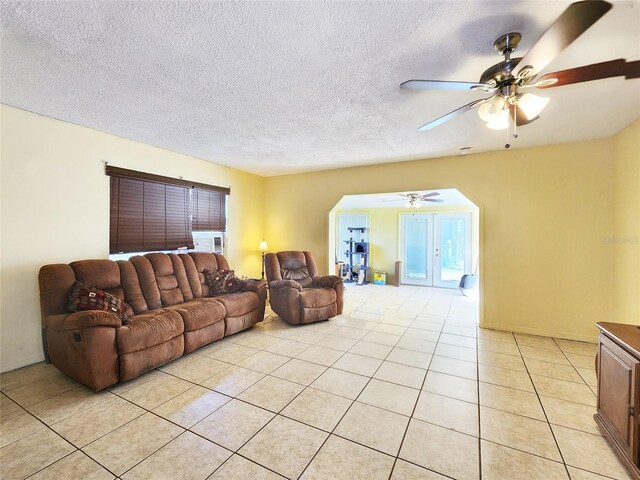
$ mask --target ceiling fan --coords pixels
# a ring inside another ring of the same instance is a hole
[[[420,201],[421,202],[429,202],[440,203],[444,201],[442,199],[430,198],[441,195],[439,192],[432,192],[424,194],[416,193],[409,193],[405,194],[399,193],[398,195],[405,198],[401,199],[383,199],[384,202],[392,202],[405,201],[406,198],[405,208],[412,208],[419,209],[421,205]]]
[[[521,126],[535,121],[549,102],[549,98],[538,96],[525,91],[532,88],[542,89],[619,76],[623,76],[627,79],[640,77],[640,61],[627,62],[624,58],[546,74],[539,78],[535,78],[549,63],[612,8],[612,4],[603,0],[587,0],[571,4],[542,36],[524,57],[511,57],[521,39],[521,34],[517,32],[503,34],[493,44],[499,55],[504,55],[504,60],[488,68],[481,76],[479,82],[466,82],[427,80],[409,80],[401,84],[400,88],[417,90],[430,89],[472,91],[480,91],[491,93],[491,97],[475,100],[420,127],[421,131],[432,129],[471,109],[478,107],[478,114],[490,129],[501,130],[508,129],[511,124]],[[508,142],[504,147],[509,148]]]

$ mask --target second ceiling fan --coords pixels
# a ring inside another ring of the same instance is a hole
[[[478,107],[478,113],[489,129],[500,130],[509,128],[511,121],[518,126],[525,125],[536,120],[550,99],[526,92],[532,88],[542,89],[619,76],[627,78],[640,78],[640,61],[627,62],[623,59],[593,64],[547,74],[539,78],[535,77],[567,47],[611,9],[613,4],[603,0],[586,0],[571,4],[543,35],[524,57],[511,57],[521,38],[521,34],[516,32],[503,34],[494,42],[494,46],[500,55],[504,55],[505,59],[487,69],[481,76],[479,82],[464,82],[429,80],[409,80],[399,85],[404,89],[422,90],[427,89],[470,91],[480,91],[491,93],[490,97],[473,101],[418,128],[422,131],[431,129],[473,108]]]
[[[444,201],[442,199],[432,198],[440,195],[440,192],[432,192],[428,193],[399,193],[398,195],[404,198],[400,199],[383,199],[383,202],[390,202],[405,201],[405,207],[411,209],[409,208],[419,209],[421,205],[421,202],[426,202],[441,203]]]

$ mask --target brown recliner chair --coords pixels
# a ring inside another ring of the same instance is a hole
[[[265,267],[270,297],[270,304],[273,311],[283,319],[292,324],[301,324],[310,323],[331,318],[342,313],[343,305],[343,283],[341,277],[333,275],[319,277],[316,264],[309,251],[284,251],[276,253],[265,254]]]

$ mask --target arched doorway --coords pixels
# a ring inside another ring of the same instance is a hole
[[[481,241],[481,208],[457,188],[444,188],[435,190],[346,195],[341,198],[329,213],[328,264],[330,273],[338,271],[345,278],[347,287],[358,285],[358,279],[363,280],[359,270],[364,267],[364,284],[385,278],[387,286],[396,284],[455,290],[452,294],[463,295],[458,288],[462,275],[476,275],[470,283],[481,277],[482,246]],[[479,323],[483,324],[482,299],[482,287],[479,281],[476,287],[465,292],[476,304]],[[366,254],[350,256],[348,241],[368,243]],[[412,203],[411,198],[423,199]]]

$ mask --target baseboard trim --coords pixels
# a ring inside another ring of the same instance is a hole
[[[591,335],[586,335],[574,334],[565,332],[534,328],[515,325],[508,325],[491,322],[485,322],[484,328],[504,331],[549,337],[593,343],[597,343],[598,339],[597,334]]]
[[[39,354],[39,355],[27,358],[25,358],[8,362],[3,362],[0,368],[0,372],[4,373],[10,371],[27,366],[44,361],[45,359],[43,354]]]

